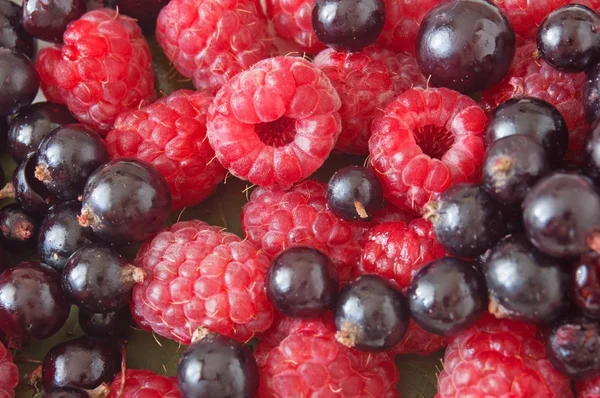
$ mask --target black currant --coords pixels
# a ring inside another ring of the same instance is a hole
[[[80,18],[86,11],[86,4],[85,0],[24,0],[22,16],[23,27],[33,36],[46,41],[62,43],[63,39],[63,35],[69,23]]]
[[[371,219],[373,215],[382,209],[384,205],[383,192],[383,187],[373,172],[367,168],[356,166],[348,166],[336,172],[329,181],[327,191],[327,207],[338,217],[347,220],[361,220],[366,221]]]
[[[68,387],[64,388],[55,389],[45,394],[42,398],[90,398],[89,393],[85,390],[77,388],[72,388]]]
[[[104,313],[92,313],[80,308],[78,315],[78,319],[79,325],[85,334],[91,337],[96,338],[112,339],[117,338],[127,338],[132,329],[132,317],[128,305],[114,312]]]
[[[163,227],[170,213],[172,203],[169,188],[164,178],[155,167],[143,161],[132,159],[119,159],[110,162],[102,166],[93,173],[86,183],[82,197],[82,210],[79,221],[82,226],[90,226],[96,235],[108,242],[122,245],[142,242],[155,234]]]
[[[4,116],[16,113],[20,107],[28,105],[32,103],[36,96],[39,88],[39,78],[35,66],[27,56],[18,52],[4,48],[0,48],[0,115]]]
[[[22,7],[9,0],[0,0],[0,47],[17,51],[26,55],[29,57],[33,57],[35,53],[35,45],[33,39],[23,27],[21,19],[22,11]]]
[[[586,72],[586,78],[583,87],[583,105],[588,121],[592,123],[600,118],[600,62]]]
[[[146,34],[154,34],[154,31],[159,13],[164,6],[168,4],[169,0],[116,0],[115,6],[118,7],[120,13],[134,18]]]
[[[584,152],[582,170],[586,175],[593,179],[596,184],[600,184],[600,120],[592,125],[591,130],[586,139],[586,143],[584,148]]]
[[[377,275],[364,275],[345,285],[340,292],[335,308],[336,339],[343,345],[365,351],[380,351],[389,350],[399,343],[404,336],[408,327],[410,317],[406,298],[398,286],[387,279]]]
[[[412,317],[423,329],[436,334],[450,336],[469,328],[476,323],[487,308],[487,293],[483,274],[473,265],[457,258],[445,257],[434,261],[422,268],[414,277],[407,291],[408,302]]]
[[[34,152],[26,157],[26,159],[18,165],[13,174],[12,178],[12,182],[7,185],[0,193],[0,197],[14,197],[17,202],[26,210],[33,213],[38,214],[46,212],[50,206],[51,202],[51,195],[43,184],[34,177],[37,159]]]
[[[569,304],[570,275],[567,268],[559,261],[541,253],[532,246],[523,235],[513,235],[504,239],[493,248],[483,268],[486,279],[489,297],[489,311],[499,318],[508,318],[526,322],[539,323],[548,322],[560,316]]]
[[[600,319],[600,255],[594,252],[589,252],[582,255],[579,259],[575,261],[574,267],[572,271],[572,289],[571,296],[574,302],[582,313],[589,318]]]
[[[35,247],[35,243],[37,239],[40,221],[37,217],[27,212],[19,204],[13,203],[0,209],[0,242],[7,251],[19,253],[31,248]]]

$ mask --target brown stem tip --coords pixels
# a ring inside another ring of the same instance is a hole
[[[194,343],[204,339],[205,338],[211,334],[210,330],[207,328],[200,326],[202,327],[197,328],[192,335],[192,337],[191,342]]]
[[[588,247],[593,251],[600,254],[600,231],[594,231],[594,232],[588,236],[587,241]]]
[[[16,194],[15,188],[13,183],[9,181],[0,191],[0,199],[13,198],[15,198]]]
[[[433,200],[425,204],[423,218],[435,224],[439,219],[439,213],[438,215],[439,207],[439,202],[435,200]]]
[[[354,203],[355,209],[360,218],[365,219],[369,218],[368,214],[364,206],[361,202],[357,201],[354,201]]]
[[[349,348],[354,348],[357,344],[359,340],[362,333],[359,326],[349,322],[345,322],[341,327],[341,329],[336,333],[335,337],[338,342],[343,345]]]
[[[34,177],[40,181],[48,181],[52,180],[51,174],[50,173],[48,169],[45,165],[39,165],[35,168],[34,173]]]
[[[122,270],[122,277],[123,281],[127,282],[131,282],[137,284],[143,284],[148,274],[143,269],[136,266],[132,264],[126,264]]]
[[[98,218],[93,212],[93,211],[87,208],[83,208],[85,209],[82,209],[81,215],[77,217],[79,224],[83,227],[89,227],[94,225],[98,223]]]

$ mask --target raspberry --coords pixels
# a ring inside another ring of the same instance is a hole
[[[315,181],[306,181],[295,186],[288,191],[259,188],[253,191],[249,201],[242,210],[242,225],[248,240],[260,248],[271,259],[284,249],[293,246],[309,246],[320,250],[328,255],[336,266],[341,281],[348,281],[354,277],[361,251],[360,240],[366,228],[360,223],[354,223],[342,220],[334,216],[326,207],[326,185]]]
[[[414,57],[405,53],[395,53],[386,49],[371,46],[360,52],[347,53],[328,49],[321,51],[314,59],[314,64],[323,71],[331,81],[340,96],[342,106],[339,112],[342,119],[342,130],[336,145],[336,149],[343,152],[358,154],[367,154],[371,125],[374,118],[381,115],[386,106],[397,96],[412,87],[425,87],[426,82],[419,69]]]
[[[384,398],[399,397],[399,393],[395,388],[399,378],[394,361],[386,353],[367,353],[347,348],[337,343],[333,324],[330,319],[323,321],[298,321],[287,322],[290,326],[288,333],[278,333],[283,339],[276,344],[275,338],[266,342],[260,341],[257,350],[261,373],[261,383],[259,393],[260,398],[289,397],[379,397]]]
[[[438,398],[489,396],[519,398],[564,398],[573,397],[570,387],[570,380],[558,373],[552,366],[546,356],[544,344],[535,338],[537,330],[534,326],[506,320],[498,320],[486,313],[478,325],[452,338],[445,354],[443,371],[438,378]]]
[[[423,0],[419,1],[413,0],[386,0],[386,21],[383,30],[378,39],[378,44],[397,52],[407,52],[413,54],[415,53],[417,35],[420,24],[427,12],[442,2],[444,0]]]
[[[266,32],[267,28],[266,22],[253,0],[171,0],[160,13],[157,21],[156,36],[158,42],[177,70],[184,76],[192,79],[196,89],[216,93],[221,86],[235,75],[268,56],[272,48]]]
[[[19,372],[17,366],[13,363],[13,358],[9,350],[0,342],[0,398],[14,398],[15,396],[14,390],[18,384],[19,380]]]
[[[112,158],[133,157],[152,163],[166,179],[170,187],[174,209],[196,205],[212,193],[225,176],[225,170],[215,159],[214,151],[206,139],[206,113],[213,98],[205,93],[182,90],[161,99],[149,106],[122,114],[116,121],[113,130],[106,136],[106,142]]]
[[[141,327],[184,344],[190,344],[193,333],[201,327],[245,342],[255,335],[268,329],[273,321],[273,309],[264,292],[264,280],[270,261],[248,241],[242,241],[235,235],[223,232],[218,227],[210,226],[200,221],[188,221],[178,223],[160,233],[140,249],[134,263],[145,270],[148,276],[144,284],[135,286],[131,307],[134,318]]]
[[[341,127],[340,117],[337,111],[340,107],[340,100],[329,80],[320,70],[304,59],[291,57],[276,57],[256,63],[252,68],[237,75],[220,90],[209,110],[208,123],[208,138],[222,164],[234,175],[260,186],[273,187],[287,187],[309,176],[322,165],[333,148]]]
[[[442,191],[457,183],[478,181],[485,150],[482,137],[487,121],[485,114],[471,98],[445,88],[433,88],[423,89],[417,88],[408,90],[394,100],[386,109],[384,115],[375,119],[372,126],[372,135],[369,141],[370,159],[372,167],[379,174],[389,201],[402,209],[412,210],[422,214],[423,207],[433,195]]]
[[[577,398],[600,398],[600,376],[576,382],[576,388]]]
[[[268,17],[272,22],[275,30],[279,36],[296,44],[304,51],[310,53],[315,53],[325,48],[325,46],[317,37],[313,30],[312,23],[312,13],[316,0],[266,0],[266,13]]]
[[[554,69],[543,61],[534,56],[537,47],[535,42],[528,42],[517,48],[513,64],[506,78],[498,85],[484,92],[482,96],[482,106],[486,112],[491,112],[500,104],[513,97],[526,96],[537,97],[554,105],[562,114],[569,129],[569,143],[567,159],[578,160],[582,154],[585,139],[589,131],[589,125],[585,116],[583,105],[583,84],[585,80],[585,73],[562,73]]]
[[[98,9],[85,14],[78,20],[70,23],[63,37],[65,45],[59,48],[55,47],[43,49],[38,55],[36,65],[41,81],[42,90],[50,101],[66,104],[78,120],[104,133],[109,131],[118,115],[124,111],[138,107],[146,101],[153,101],[155,97],[151,53],[139,27],[133,19],[109,9]]]
[[[408,287],[413,276],[424,266],[430,262],[446,255],[445,251],[435,239],[431,223],[420,218],[409,222],[393,222],[383,223],[369,230],[365,236],[361,261],[359,265],[360,272],[364,274],[377,274],[393,280],[403,289]],[[443,348],[447,342],[446,338],[427,332],[411,320],[409,327],[402,341],[394,349],[395,354],[413,354],[428,355]]]
[[[110,386],[110,394],[107,398],[180,398],[181,394],[178,387],[176,377],[164,377],[147,370],[130,370],[126,370],[125,387],[121,395],[120,392],[123,380],[121,372],[116,375]]]

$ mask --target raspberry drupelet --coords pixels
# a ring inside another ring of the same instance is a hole
[[[175,377],[167,377],[159,375],[147,370],[138,370],[128,369],[125,374],[124,387],[122,394],[121,390],[123,383],[123,375],[121,372],[116,375],[113,381],[110,385],[110,392],[107,398],[181,398],[181,394],[177,385],[177,381]]]
[[[272,50],[272,43],[268,35],[266,21],[253,0],[172,0],[162,9],[157,21],[156,35],[158,42],[175,67],[182,75],[191,79],[197,89],[215,93],[227,81],[238,73],[248,68],[255,63],[269,56]]]
[[[264,60],[231,79],[218,93],[209,110],[207,135],[219,161],[235,176],[260,186],[286,188],[308,177],[324,163],[334,146],[341,129],[341,123],[338,111],[341,105],[338,94],[325,74],[311,63],[301,58],[280,56]]]
[[[406,53],[396,53],[390,50],[374,46],[370,46],[359,52],[348,52],[325,49],[316,56],[313,63],[326,74],[339,94],[341,101],[340,116],[342,120],[342,130],[336,144],[336,150],[343,152],[357,154],[368,154],[368,143],[373,119],[382,114],[386,106],[396,97],[408,89],[414,87],[425,87],[426,82],[418,67],[414,57]]]
[[[225,176],[225,170],[215,158],[215,154],[206,137],[206,113],[214,97],[204,93],[181,90],[161,99],[146,107],[121,114],[105,139],[112,158],[133,157],[146,161],[154,165],[166,179],[172,195],[174,209],[196,205],[212,193]]]
[[[17,386],[19,382],[19,372],[17,367],[13,361],[13,358],[9,350],[0,342],[0,398],[14,398],[15,396],[14,390]]]
[[[50,101],[65,104],[78,120],[102,133],[109,131],[118,115],[122,112],[142,106],[147,102],[152,102],[155,98],[152,60],[148,45],[139,27],[133,19],[109,9],[98,9],[89,12],[69,25],[63,37],[64,45],[60,47],[45,48],[39,52],[36,62],[36,67],[40,76],[42,90]]]
[[[269,266],[269,260],[250,242],[199,221],[178,222],[157,235],[141,248],[134,263],[146,271],[147,277],[144,284],[135,287],[131,304],[132,316],[142,328],[184,344],[190,344],[193,335],[201,328],[246,342],[259,333],[266,331],[273,322],[273,308],[266,295],[264,288],[265,275]]]
[[[473,182],[480,179],[480,171],[485,151],[483,137],[487,121],[486,115],[471,98],[446,88],[414,88],[406,91],[389,104],[383,115],[375,119],[372,126],[372,135],[369,141],[370,163],[383,184],[387,199],[393,204],[403,209],[421,213],[425,204],[436,194],[442,192],[456,183]]]

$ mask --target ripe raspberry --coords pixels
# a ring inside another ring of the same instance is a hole
[[[600,398],[600,376],[576,382],[576,388],[577,398]]]
[[[98,9],[87,13],[78,20],[71,23],[64,34],[64,46],[43,49],[38,55],[36,65],[41,81],[42,90],[50,101],[66,104],[78,120],[101,132],[108,132],[119,114],[124,111],[138,107],[146,101],[152,101],[155,97],[151,54],[146,41],[134,19],[118,14],[115,10],[105,9]]]
[[[274,29],[281,38],[294,42],[304,51],[312,54],[324,49],[325,45],[319,40],[313,30],[312,23],[312,13],[316,0],[266,0],[266,13],[268,18],[272,21]]]
[[[0,398],[14,398],[15,396],[14,390],[18,384],[19,380],[19,374],[17,366],[13,363],[13,358],[9,350],[6,349],[4,345],[0,342]]]
[[[264,292],[264,280],[270,261],[248,241],[242,241],[236,236],[199,221],[188,221],[178,223],[160,233],[141,248],[134,263],[145,270],[148,275],[144,284],[135,286],[131,306],[133,317],[141,327],[184,344],[190,344],[194,332],[200,327],[245,342],[255,335],[268,329],[273,321],[273,309]]]
[[[197,89],[216,93],[221,86],[235,75],[268,56],[272,48],[267,33],[267,23],[253,0],[171,0],[160,13],[157,21],[156,36],[158,42],[175,67],[183,76],[191,78]]]
[[[147,370],[130,370],[126,370],[125,387],[121,396],[120,393],[122,382],[122,372],[118,372],[110,386],[110,393],[107,398],[180,398],[181,394],[178,387],[176,377],[164,377]]]
[[[359,52],[348,53],[327,49],[320,52],[312,62],[326,74],[339,94],[341,101],[340,116],[342,120],[342,131],[336,144],[336,149],[343,152],[358,154],[368,154],[368,141],[373,119],[383,113],[383,109],[396,97],[411,87],[425,87],[426,82],[419,69],[414,57],[405,53],[395,53],[387,49],[371,46]]]
[[[400,397],[399,393],[395,388],[399,378],[394,361],[386,353],[367,353],[350,349],[337,343],[335,339],[335,328],[330,320],[324,321],[291,321],[288,333],[282,334],[283,339],[276,345],[272,339],[264,343],[262,338],[257,348],[261,374],[261,382],[259,393],[260,398],[289,397],[379,397],[383,398]],[[268,343],[268,347],[261,346]]]
[[[401,222],[390,222],[381,224],[369,230],[364,239],[363,249],[359,271],[364,274],[377,274],[393,280],[403,289],[408,287],[413,276],[424,266],[430,262],[446,255],[445,251],[439,244],[435,238],[431,223],[418,217],[409,223]],[[427,332],[411,320],[409,327],[403,339],[394,349],[395,354],[411,354],[428,355],[446,346],[447,342],[446,338]]]
[[[423,207],[435,193],[442,192],[450,186],[457,183],[477,181],[485,151],[482,137],[487,121],[485,114],[471,98],[445,88],[435,88],[421,89],[417,88],[408,90],[393,101],[386,109],[384,115],[375,119],[372,126],[372,135],[369,141],[370,159],[372,167],[379,173],[388,200],[400,208],[422,213]]]
[[[417,35],[420,24],[427,12],[442,2],[444,0],[386,0],[386,21],[383,30],[378,39],[378,44],[397,52],[407,52],[413,54],[415,53]]]
[[[534,56],[537,47],[535,42],[528,42],[517,48],[513,64],[506,78],[498,85],[483,93],[481,102],[485,112],[491,112],[500,104],[511,98],[521,96],[528,96],[540,98],[554,105],[562,114],[569,129],[569,146],[567,156],[568,160],[577,160],[582,154],[585,139],[589,131],[589,127],[583,107],[582,88],[585,78],[585,73],[562,73],[552,68],[542,60]]]
[[[133,157],[152,163],[166,179],[169,185],[173,200],[173,209],[196,205],[212,193],[225,176],[225,170],[215,158],[214,152],[206,138],[206,114],[213,97],[203,93],[181,90],[161,99],[149,106],[122,114],[116,121],[113,130],[106,136],[106,142],[112,158]]]
[[[259,188],[253,191],[249,201],[242,210],[242,223],[247,239],[263,250],[268,257],[272,258],[288,247],[301,245],[313,247],[322,251],[328,255],[336,266],[341,281],[347,281],[353,278],[360,258],[361,249],[360,240],[366,229],[361,223],[354,223],[342,220],[333,215],[326,207],[326,185],[315,181],[306,181],[295,186],[288,191]]]
[[[558,373],[547,360],[544,344],[535,338],[537,330],[534,326],[506,320],[498,320],[486,313],[478,325],[452,338],[445,354],[444,369],[438,378],[438,393],[435,398],[444,398],[486,396],[520,398],[564,398],[573,397],[570,387],[570,380]]]
[[[333,148],[341,127],[340,117],[337,111],[341,104],[337,93],[326,76],[311,63],[301,58],[287,57],[275,57],[257,63],[252,68],[237,75],[220,90],[209,110],[208,123],[208,138],[222,164],[234,175],[260,186],[273,187],[287,187],[309,176],[322,165]]]

